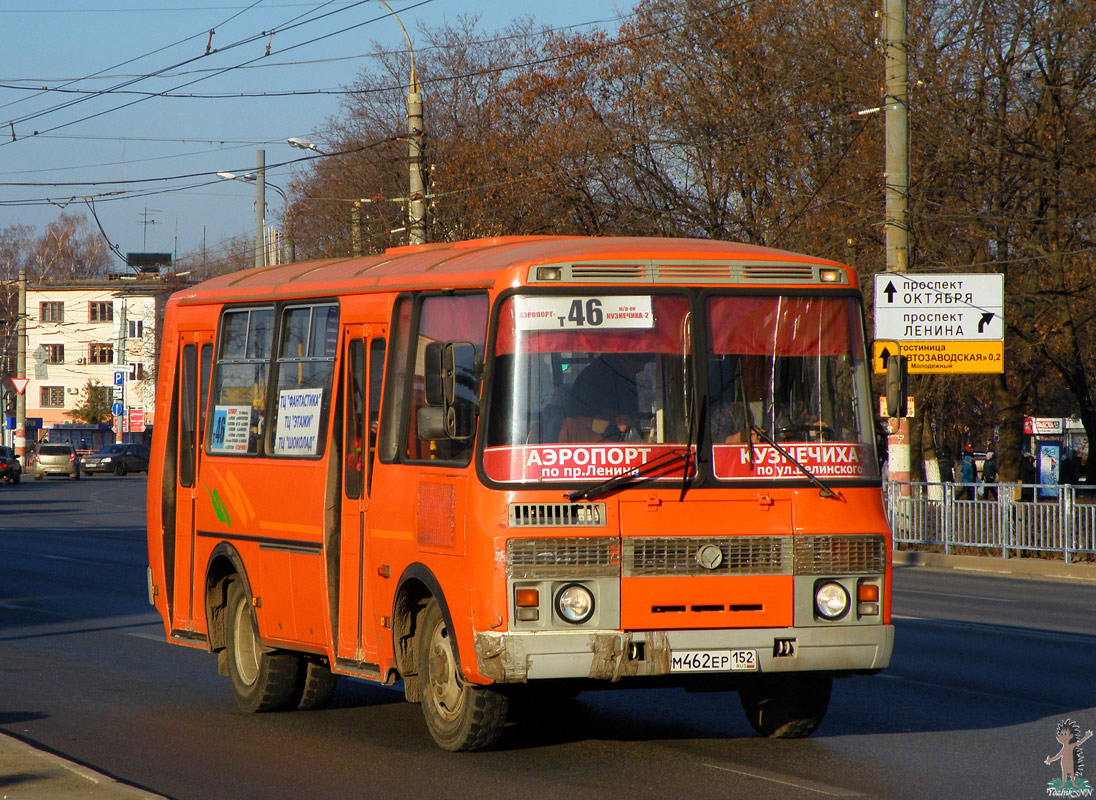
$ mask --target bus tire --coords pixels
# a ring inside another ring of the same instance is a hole
[[[485,749],[497,741],[505,726],[508,708],[508,698],[491,688],[467,683],[462,679],[452,638],[437,602],[431,598],[420,617],[416,639],[418,670],[422,694],[421,703],[427,728],[438,745],[447,751],[469,751]]]
[[[751,725],[760,736],[775,738],[802,738],[811,734],[821,723],[828,706],[832,685],[831,676],[816,675],[780,674],[776,675],[758,676],[739,688],[740,701]]]
[[[267,652],[261,641],[253,607],[240,581],[234,580],[229,584],[228,593],[226,659],[232,692],[240,709],[249,713],[272,711],[284,708],[295,698],[300,662],[299,656],[288,653]]]
[[[295,695],[297,699],[296,707],[300,710],[313,710],[325,707],[330,701],[336,689],[338,678],[325,665],[309,660],[302,660],[299,667],[297,688]]]

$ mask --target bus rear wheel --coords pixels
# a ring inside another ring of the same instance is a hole
[[[828,706],[832,685],[832,678],[828,676],[792,674],[758,676],[738,689],[740,700],[750,724],[759,735],[774,738],[802,738],[811,734],[821,723]]]
[[[317,662],[302,659],[299,667],[297,688],[294,695],[296,708],[303,710],[313,710],[322,708],[328,705],[337,687],[338,677],[331,672],[329,668]]]
[[[254,611],[246,592],[239,581],[232,581],[228,590],[228,617],[227,656],[228,676],[234,697],[240,709],[248,713],[272,711],[286,707],[295,698],[300,660],[295,654],[268,652],[261,643]]]
[[[436,601],[431,599],[422,613],[416,642],[420,685],[422,689],[421,705],[427,727],[437,744],[443,749],[451,751],[468,751],[484,749],[496,742],[505,727],[508,708],[508,698],[491,688],[467,683],[462,678],[451,633]]]

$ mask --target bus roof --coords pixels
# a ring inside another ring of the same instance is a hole
[[[763,269],[769,283],[802,283],[802,278],[793,278],[796,268],[837,267],[847,275],[845,286],[858,286],[856,271],[835,262],[773,248],[723,241],[680,238],[550,236],[514,236],[390,248],[382,254],[311,261],[245,270],[213,278],[176,293],[175,300],[183,304],[238,300],[274,300],[287,297],[328,296],[358,291],[395,290],[414,288],[483,288],[513,285],[515,278],[524,283],[530,267],[545,264],[599,265],[598,282],[652,283],[650,267],[688,262],[688,271],[670,271],[664,281],[695,283],[728,283],[727,264]],[[692,268],[705,262],[718,266],[720,274]]]

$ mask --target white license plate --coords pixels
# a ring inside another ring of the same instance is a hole
[[[754,671],[758,670],[756,650],[679,650],[671,652],[671,672],[711,672],[734,671]]]

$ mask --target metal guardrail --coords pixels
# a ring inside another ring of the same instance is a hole
[[[1011,551],[1039,551],[1061,553],[1066,564],[1077,553],[1096,553],[1096,487],[1089,487],[1018,484],[964,484],[887,481],[883,486],[887,514],[895,543],[942,545],[947,554],[957,545],[999,550],[1002,558],[1009,558]],[[964,496],[957,497],[957,492],[964,489]]]

